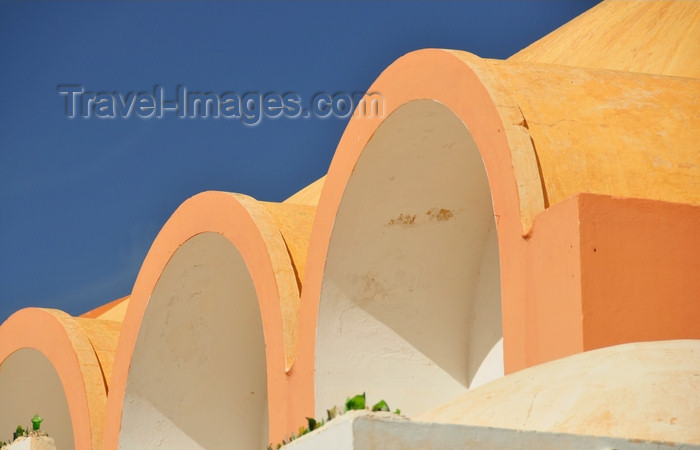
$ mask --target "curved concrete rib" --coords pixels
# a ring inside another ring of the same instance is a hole
[[[220,192],[205,192],[185,201],[167,222],[155,240],[145,260],[130,297],[115,360],[105,424],[104,449],[117,449],[121,432],[131,445],[147,445],[154,438],[166,439],[178,449],[217,446],[209,430],[212,423],[221,423],[227,431],[223,434],[229,444],[237,442],[242,446],[267,445],[268,404],[271,423],[283,423],[287,415],[285,408],[286,368],[293,358],[299,291],[293,263],[283,237],[273,217],[264,205],[247,196]]]
[[[311,238],[300,313],[299,346],[293,374],[297,405],[302,405],[296,415],[300,418],[344,399],[322,397],[311,405],[307,392],[313,392],[314,374],[328,392],[339,386],[334,396],[351,395],[342,389],[376,390],[377,386],[401,388],[389,366],[398,354],[405,365],[394,370],[404,373],[403,391],[411,392],[416,404],[399,406],[412,415],[468,387],[472,381],[502,375],[499,255],[500,235],[522,236],[544,204],[536,157],[520,111],[487,62],[470,54],[439,50],[424,50],[405,55],[386,69],[368,91],[381,93],[385,102],[385,117],[352,118],[341,140],[324,183]],[[363,332],[370,334],[377,348],[364,348],[366,359],[362,359]],[[492,374],[475,376],[487,358]],[[390,370],[385,379],[368,380],[375,371]],[[434,385],[426,382],[431,372],[443,381]],[[478,333],[475,317],[485,318]],[[342,351],[343,344],[357,350]],[[410,322],[425,318],[424,324]]]
[[[109,394],[109,389],[115,354],[119,339],[121,328],[121,322],[112,320],[94,319],[82,317],[76,317],[74,320],[78,323],[89,340],[98,358],[107,393]]]
[[[49,309],[25,308],[10,316],[0,327],[0,399],[13,405],[12,409],[0,408],[1,422],[25,425],[36,412],[47,418],[42,428],[51,434],[60,448],[100,449],[106,399],[106,387],[97,356],[87,336],[76,319],[61,311]]]

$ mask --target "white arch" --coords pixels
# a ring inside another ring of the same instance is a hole
[[[22,348],[9,355],[0,365],[0,432],[0,440],[6,441],[19,424],[26,429],[35,413],[45,418],[40,428],[53,437],[58,448],[75,448],[71,416],[67,400],[60,377],[47,357],[38,350],[31,348]]]
[[[139,448],[187,449],[207,448],[264,448],[268,442],[266,355],[261,316],[255,288],[247,267],[236,247],[222,235],[211,232],[196,234],[178,248],[163,271],[149,301],[139,332],[130,367],[123,407],[119,446],[126,449]]]
[[[467,390],[470,384],[480,384],[503,374],[499,250],[490,189],[481,154],[464,123],[444,105],[432,100],[416,100],[403,105],[380,125],[360,156],[344,192],[333,226],[323,279],[317,324],[315,387],[316,415],[322,416],[326,407],[342,404],[346,396],[366,391],[370,400],[382,398],[408,415],[418,414]]]

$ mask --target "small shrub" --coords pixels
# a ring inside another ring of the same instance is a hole
[[[325,419],[318,421],[314,418],[306,417],[308,427],[300,427],[296,436],[293,432],[287,441],[286,438],[275,446],[268,445],[267,450],[279,449],[293,440],[319,428],[326,423]],[[362,410],[366,409],[366,394],[363,393],[347,399],[345,403],[345,408],[344,412],[355,410]],[[382,399],[371,407],[371,411],[375,412],[380,411],[390,412],[388,404]],[[328,421],[333,420],[338,414],[336,405],[327,410]],[[396,408],[395,414],[400,415],[402,410]]]
[[[26,434],[26,430],[21,427],[23,426],[19,425],[18,425],[14,433],[13,434],[13,441],[17,439],[17,438],[25,435]]]

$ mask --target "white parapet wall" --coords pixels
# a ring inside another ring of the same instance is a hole
[[[286,450],[372,450],[376,449],[389,450],[444,450],[453,449],[504,450],[508,449],[533,450],[553,449],[560,450],[671,450],[699,450],[700,446],[680,443],[668,443],[571,434],[542,432],[474,426],[419,422],[389,413],[372,413],[368,411],[352,411],[326,424],[319,429],[293,441],[282,448]]]
[[[35,436],[29,437],[25,436],[17,439],[6,447],[3,447],[3,450],[56,450],[57,448],[53,438],[46,436]]]

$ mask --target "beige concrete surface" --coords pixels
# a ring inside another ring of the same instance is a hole
[[[700,444],[700,340],[677,340],[625,344],[582,353],[526,369],[501,378],[456,398],[416,418],[422,421],[601,436],[609,436],[633,439],[677,442]]]
[[[55,443],[53,438],[48,436],[41,436],[39,437],[21,437],[6,447],[3,447],[3,450],[57,450]]]

